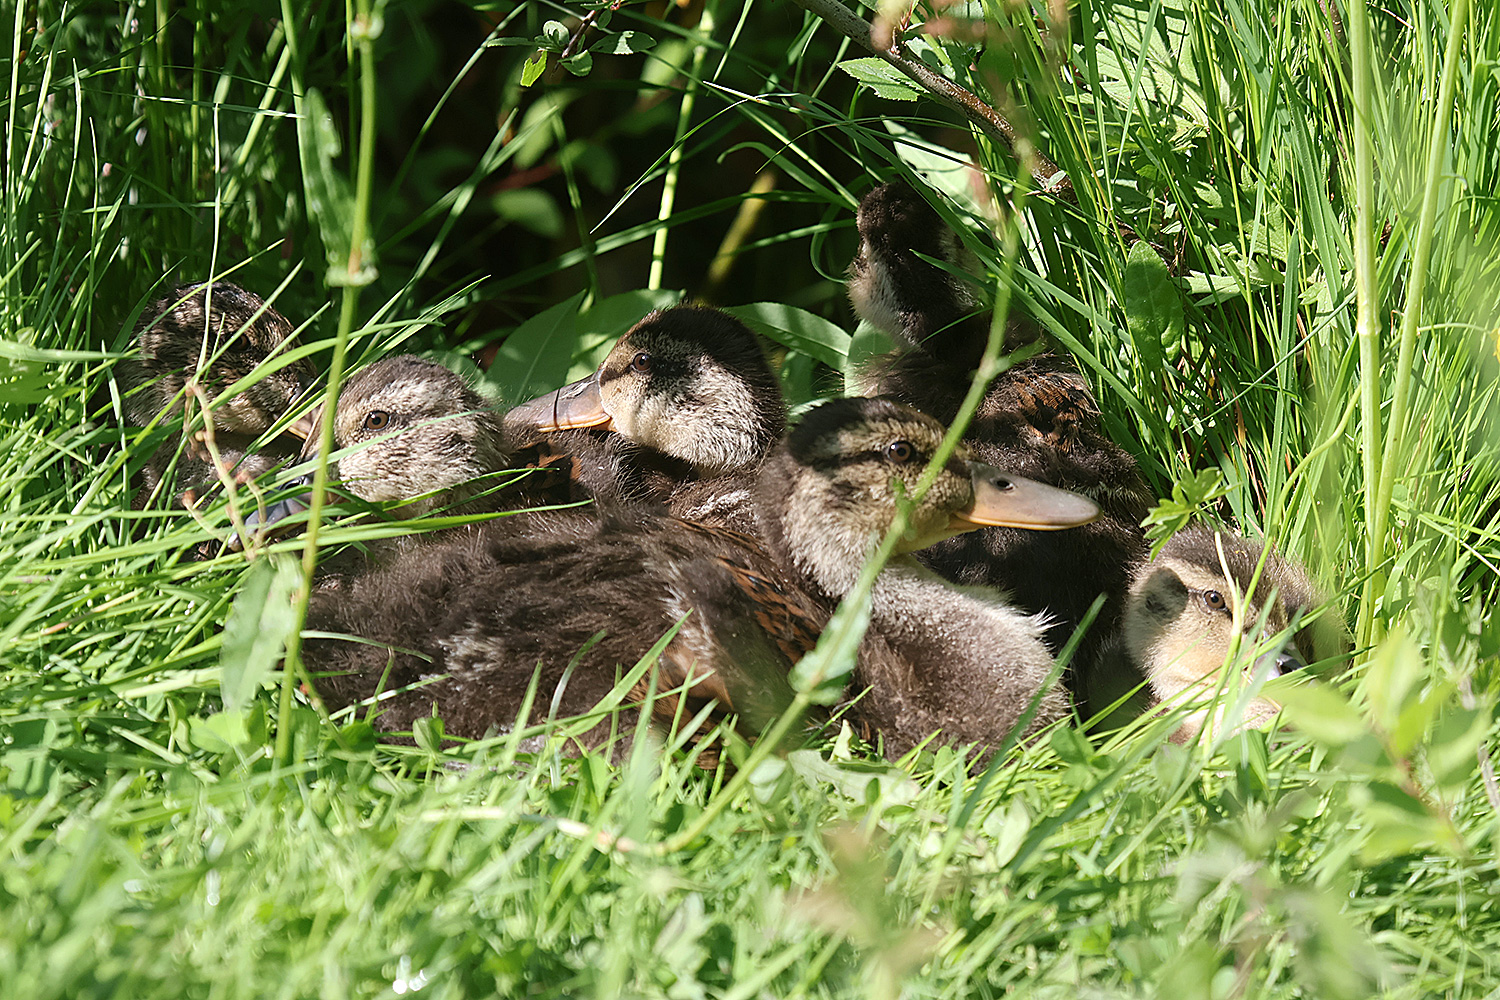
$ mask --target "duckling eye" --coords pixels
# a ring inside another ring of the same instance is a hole
[[[389,425],[390,421],[390,416],[388,412],[376,410],[368,413],[363,421],[363,427],[367,430],[377,431],[383,429]]]
[[[1221,592],[1214,590],[1204,591],[1203,600],[1209,609],[1215,611],[1223,611],[1227,610],[1227,603]]]
[[[915,456],[916,450],[912,444],[903,440],[894,442],[885,447],[885,456],[887,460],[895,464],[905,464],[911,461]]]
[[[649,373],[652,367],[652,356],[647,352],[642,351],[636,354],[631,361],[629,367],[634,371],[644,374]]]

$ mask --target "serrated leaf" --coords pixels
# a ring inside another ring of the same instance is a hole
[[[248,574],[244,585],[234,602],[223,630],[220,655],[220,691],[226,710],[237,711],[247,707],[284,652],[286,643],[297,623],[291,599],[301,582],[301,572],[295,561],[286,556],[276,556],[257,561]]]
[[[864,57],[840,62],[837,67],[881,97],[895,100],[914,101],[925,92],[918,85],[890,64],[876,57]]]
[[[589,47],[589,51],[607,55],[628,55],[648,51],[656,45],[655,39],[641,32],[626,31],[618,34],[606,36]]]
[[[521,77],[521,86],[530,87],[542,74],[546,66],[547,54],[545,50],[538,49],[526,62],[523,66]]]
[[[851,337],[839,327],[825,319],[800,308],[773,302],[759,302],[725,309],[755,331],[778,343],[808,355],[842,372],[846,366]]]
[[[1281,692],[1281,700],[1288,717],[1297,728],[1309,734],[1313,739],[1327,746],[1341,747],[1357,740],[1369,732],[1366,721],[1349,701],[1335,689],[1320,682],[1313,681]]]

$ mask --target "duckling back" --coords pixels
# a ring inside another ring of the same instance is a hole
[[[713,699],[720,706],[711,721],[735,711],[749,733],[777,714],[790,698],[786,677],[791,664],[815,639],[821,612],[787,594],[781,607],[746,596],[745,573],[758,573],[774,589],[776,573],[747,539],[684,527],[675,521],[639,510],[596,516],[567,511],[505,518],[459,538],[409,551],[385,567],[313,596],[308,628],[356,636],[363,642],[319,638],[306,644],[307,663],[321,676],[317,687],[333,707],[371,698],[390,664],[385,691],[419,685],[382,702],[379,729],[402,732],[436,707],[451,735],[476,738],[514,725],[534,671],[538,676],[538,699],[527,724],[588,713],[614,690],[616,683],[675,625],[679,629],[652,672],[631,690],[627,705],[650,687],[669,694],[651,703],[653,725],[662,730],[691,717]],[[633,726],[633,709],[616,720],[605,718],[580,737],[585,746],[601,746],[615,729],[628,733]],[[780,621],[768,629],[767,616]]]

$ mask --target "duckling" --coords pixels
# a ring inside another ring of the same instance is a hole
[[[498,509],[501,504],[494,496],[495,475],[509,466],[509,452],[500,415],[459,376],[439,364],[408,355],[379,360],[354,372],[342,386],[335,412],[333,441],[338,454],[332,457],[332,475],[352,494],[368,502],[392,504],[392,513],[401,518],[423,517],[441,509],[455,515]],[[321,405],[298,422],[297,431],[308,438],[301,457],[308,460],[317,456],[322,415]]]
[[[757,513],[767,545],[729,528],[689,523],[639,506],[522,515],[488,523],[471,535],[414,551],[336,592],[312,595],[308,628],[358,637],[358,641],[310,638],[303,653],[331,707],[371,698],[384,675],[386,691],[428,682],[382,702],[381,728],[400,731],[436,705],[449,734],[476,737],[514,723],[533,672],[540,669],[539,706],[530,720],[586,713],[615,686],[618,667],[628,669],[675,623],[682,622],[659,662],[657,690],[686,689],[688,716],[712,699],[757,726],[788,700],[787,670],[807,651],[893,517],[898,496],[908,495],[944,431],[935,421],[889,400],[843,400],[817,407],[767,462],[756,485]],[[994,594],[956,590],[910,560],[906,552],[987,523],[1056,528],[1096,517],[1098,507],[1086,499],[988,470],[975,471],[960,457],[950,462],[911,517],[910,535],[876,584],[871,628],[859,652],[858,680],[872,689],[851,708],[858,720],[884,737],[887,753],[901,752],[940,729],[947,740],[993,744],[1003,739],[1052,667],[1036,619],[1011,610]],[[1032,726],[1053,722],[1068,710],[1065,694],[1048,691]],[[674,699],[654,704],[652,721],[661,726],[679,709]],[[607,719],[583,736],[586,745],[597,745],[609,735]],[[428,453],[406,448],[403,460],[420,463]],[[580,658],[586,640],[603,636]]]
[[[145,425],[166,411],[180,416],[187,385],[200,384],[211,401],[255,370],[264,373],[255,383],[213,407],[210,414],[217,450],[241,481],[259,475],[296,454],[296,446],[277,439],[254,446],[314,380],[314,371],[306,358],[285,363],[284,356],[296,346],[292,325],[262,298],[229,282],[181,284],[143,310],[135,332],[141,359],[123,366],[126,416],[134,424]],[[158,491],[163,476],[180,450],[174,492],[185,499],[218,480],[209,454],[196,436],[182,446],[176,431],[151,457],[145,467],[133,506],[143,508]]]
[[[1018,608],[1051,615],[1046,640],[1058,652],[1101,593],[1107,600],[1073,656],[1073,672],[1090,667],[1118,622],[1132,569],[1146,552],[1140,524],[1153,501],[1131,455],[1104,436],[1097,403],[1072,359],[1049,349],[1011,367],[992,381],[964,437],[978,461],[1094,498],[1104,513],[1095,523],[1068,532],[1036,533],[997,527],[957,538],[923,552],[920,560],[950,581],[1001,587]],[[946,422],[955,416],[987,340],[990,318],[968,284],[922,255],[963,270],[973,259],[931,206],[906,184],[897,181],[873,189],[861,202],[856,220],[862,243],[851,266],[849,296],[860,317],[895,336],[905,349],[874,364],[866,374],[870,390],[888,395]],[[1012,312],[1006,336],[1006,350],[1013,350],[1041,336],[1034,321]]]
[[[1234,649],[1239,648],[1247,680],[1256,671],[1270,671],[1279,676],[1346,651],[1346,637],[1337,619],[1326,612],[1309,622],[1302,619],[1325,602],[1302,568],[1271,550],[1253,592],[1249,589],[1265,547],[1227,529],[1196,524],[1173,535],[1156,558],[1136,566],[1119,630],[1104,651],[1102,669],[1092,678],[1099,686],[1090,700],[1103,707],[1146,681],[1145,700],[1133,707],[1140,709],[1211,693],[1219,684]],[[1187,742],[1205,728],[1222,723],[1222,709],[1195,711],[1172,737],[1175,742]],[[1242,720],[1245,725],[1261,725],[1280,711],[1277,703],[1259,696],[1249,703]],[[1249,660],[1249,654],[1271,637],[1294,629],[1286,644]],[[1240,635],[1235,634],[1235,600],[1244,600]]]
[[[651,313],[622,336],[595,374],[517,407],[506,416],[506,430],[518,444],[528,444],[540,437],[562,451],[578,449],[577,474],[591,496],[661,503],[681,518],[749,530],[753,524],[749,486],[761,462],[785,430],[785,408],[778,382],[754,333],[729,315],[707,307],[681,306]]]
[[[1101,512],[1090,499],[969,461],[962,450],[947,466],[911,517],[911,536],[878,576],[873,590],[870,625],[859,651],[853,687],[865,693],[851,708],[855,720],[882,737],[887,755],[897,756],[939,731],[945,741],[995,746],[1004,739],[1040,690],[1054,663],[1044,640],[1046,618],[1019,610],[993,588],[954,586],[918,562],[913,553],[965,533],[996,526],[1050,533],[1091,523]],[[852,590],[866,556],[891,523],[898,495],[909,495],[945,432],[937,421],[890,398],[854,398],[826,401],[808,412],[767,464],[760,479],[761,536],[777,560],[797,568],[807,586],[832,606]],[[1059,720],[1071,710],[1066,692],[1056,688],[1043,693],[1027,734]]]

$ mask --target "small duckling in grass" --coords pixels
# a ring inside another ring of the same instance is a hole
[[[540,438],[562,452],[576,447],[576,474],[595,498],[662,503],[673,513],[690,520],[749,529],[753,523],[749,488],[763,459],[785,430],[785,408],[779,383],[754,333],[733,317],[712,308],[681,306],[651,313],[622,336],[598,370],[586,378],[510,410],[505,421],[507,431],[521,448]]]
[[[1146,553],[1140,524],[1153,501],[1132,456],[1104,435],[1098,405],[1071,357],[1049,349],[1011,367],[992,380],[964,437],[977,461],[1093,498],[1103,510],[1098,521],[1073,531],[1041,533],[998,527],[953,539],[924,552],[920,560],[946,578],[962,584],[980,584],[1004,589],[1018,608],[1051,615],[1047,642],[1056,653],[1102,593],[1106,600],[1072,660],[1078,667],[1091,663],[1118,623],[1132,569]],[[931,260],[960,271],[973,269],[972,257],[934,209],[908,185],[896,181],[873,189],[862,200],[856,221],[862,242],[850,270],[849,296],[860,317],[894,336],[902,349],[873,363],[867,373],[870,391],[889,395],[945,422],[951,421],[968,389],[988,336],[991,318],[968,283]],[[1012,309],[1004,349],[1012,351],[1042,336],[1033,322]]]
[[[349,492],[366,501],[393,504],[393,513],[402,518],[422,517],[441,509],[446,513],[463,514],[499,509],[501,502],[493,494],[495,474],[509,467],[509,455],[500,414],[459,376],[439,364],[406,354],[376,361],[351,374],[342,387],[335,412],[331,477],[337,479]],[[310,461],[317,456],[323,409],[319,406],[299,422],[299,431],[308,438],[302,457]]]
[[[1230,530],[1196,525],[1177,532],[1154,559],[1142,562],[1135,570],[1120,627],[1088,681],[1095,686],[1089,701],[1102,708],[1145,682],[1136,710],[1173,705],[1209,695],[1222,685],[1232,691],[1224,705],[1192,712],[1172,739],[1185,743],[1206,728],[1214,731],[1228,721],[1251,726],[1262,725],[1276,715],[1280,706],[1266,697],[1251,698],[1240,719],[1225,720],[1239,685],[1225,684],[1224,670],[1238,664],[1248,682],[1260,671],[1279,676],[1340,655],[1348,648],[1341,622],[1328,610],[1310,618],[1325,602],[1300,566]],[[1292,630],[1283,645],[1266,650],[1265,641]],[[1236,601],[1244,602],[1237,619]],[[1264,566],[1255,578],[1264,553]]]
[[[225,466],[241,481],[257,476],[296,455],[298,445],[278,439],[255,444],[270,430],[315,379],[312,366],[305,358],[287,362],[286,356],[296,345],[292,325],[262,298],[226,281],[179,285],[143,310],[135,331],[140,359],[122,366],[127,420],[141,427],[159,418],[174,422],[182,416],[189,385],[199,388],[207,402],[215,445]],[[198,491],[219,481],[200,431],[183,442],[175,425],[171,436],[151,457],[143,470],[133,506],[144,507],[160,492],[162,480],[176,458],[172,497],[191,499]],[[218,400],[228,388],[253,374],[259,377],[233,396]]]

